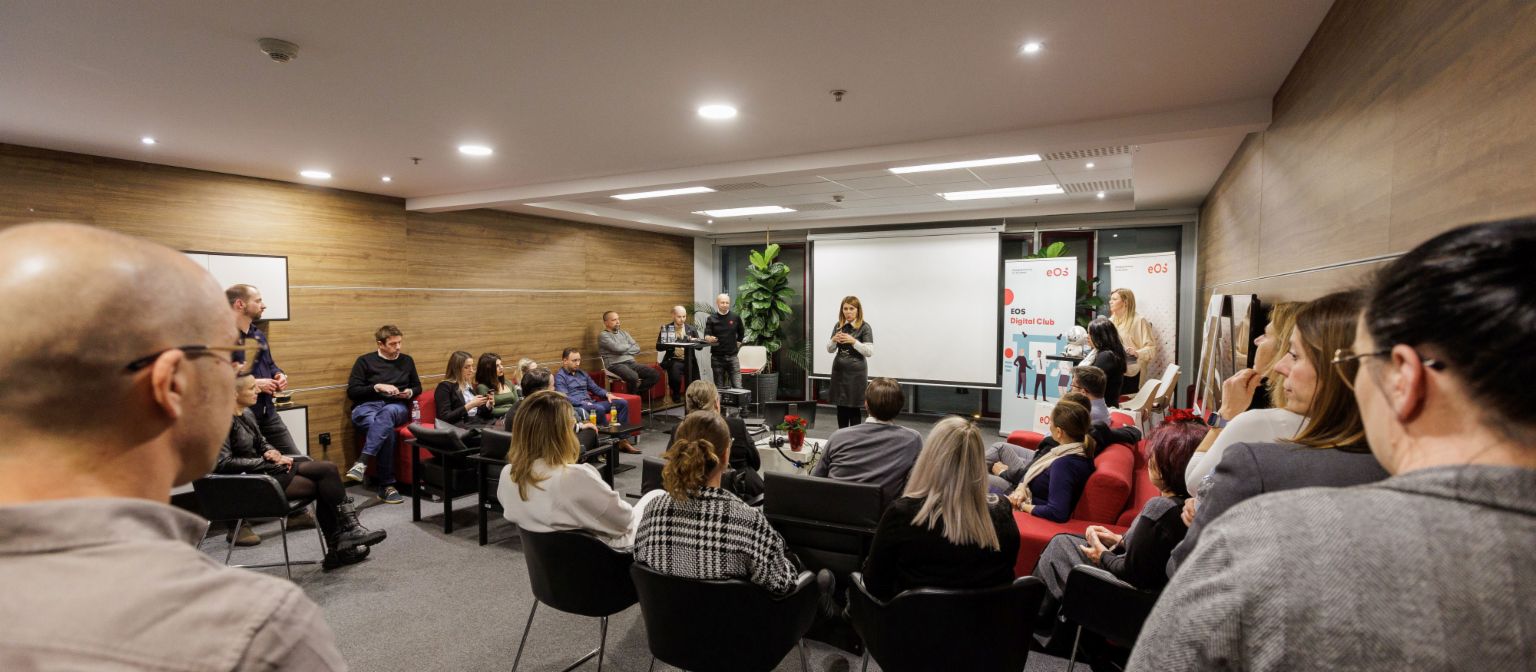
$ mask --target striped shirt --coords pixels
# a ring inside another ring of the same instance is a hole
[[[695,496],[681,502],[661,491],[644,506],[633,549],[635,559],[664,574],[702,580],[746,579],[777,594],[786,594],[794,587],[797,571],[788,557],[784,540],[769,524],[762,513],[723,489],[705,487]]]

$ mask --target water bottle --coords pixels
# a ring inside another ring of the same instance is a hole
[[[413,423],[419,423],[421,416],[419,401],[412,400],[411,419]]]

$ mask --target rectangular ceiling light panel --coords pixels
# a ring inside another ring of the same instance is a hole
[[[900,174],[958,169],[1023,163],[1040,161],[1041,157],[1037,154],[1026,155],[943,163],[890,168],[889,171],[894,174]]]
[[[663,190],[612,195],[612,198],[622,200],[632,200],[692,194],[707,193],[713,193],[715,189],[703,186],[696,186],[682,188]]]
[[[1055,184],[1033,186],[940,193],[938,195],[949,201],[1019,197],[1024,197],[1061,194],[1065,193],[1059,184]]]
[[[714,210],[696,211],[695,213],[717,218],[786,213],[796,212],[796,210],[775,205],[773,206],[760,206]]]

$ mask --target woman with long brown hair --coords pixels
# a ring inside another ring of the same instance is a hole
[[[837,407],[838,428],[853,426],[862,421],[861,413],[865,402],[865,392],[868,382],[868,370],[867,359],[874,354],[872,327],[864,319],[862,304],[856,296],[847,296],[840,303],[839,319],[826,347],[827,352],[835,355],[831,371],[830,386],[831,401]]]

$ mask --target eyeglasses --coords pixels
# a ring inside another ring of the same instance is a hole
[[[244,354],[247,361],[255,354],[267,348],[258,342],[242,343],[232,346],[184,345],[163,349],[130,362],[123,368],[125,372],[136,372],[149,366],[160,356],[172,350],[179,350],[193,357],[216,352],[226,352],[231,354],[230,364],[238,364],[233,361],[233,354],[237,352]]]
[[[1373,352],[1355,354],[1352,349],[1344,348],[1336,349],[1332,362],[1334,369],[1349,389],[1354,390],[1354,378],[1360,360],[1371,357],[1386,357],[1393,351],[1389,348]],[[1445,363],[1437,359],[1420,357],[1421,365],[1433,370],[1444,370],[1446,367]],[[1346,365],[1353,365],[1357,368],[1346,369]]]

